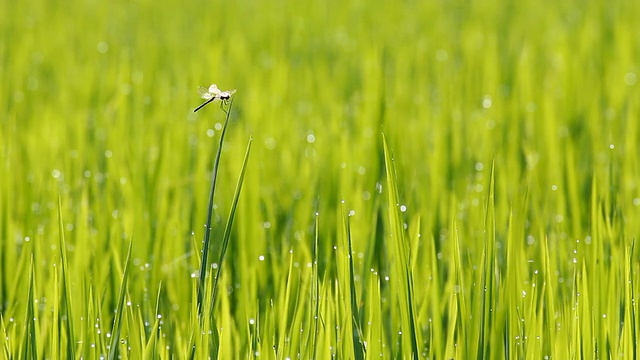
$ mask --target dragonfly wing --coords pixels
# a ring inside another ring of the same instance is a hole
[[[209,92],[207,88],[202,87],[198,87],[198,92],[201,98],[206,100],[210,99],[215,96]]]
[[[214,96],[216,96],[220,94],[221,92],[217,86],[216,84],[213,84],[209,87],[208,92]]]

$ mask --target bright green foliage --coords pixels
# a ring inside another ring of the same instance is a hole
[[[509,1],[247,1],[34,1],[0,2],[0,358],[245,359],[415,359],[546,359],[638,358],[640,262],[636,240],[640,234],[640,2],[627,0]],[[228,119],[216,102],[193,114],[200,102],[195,89],[217,83],[222,90],[237,89]],[[202,252],[215,159],[219,160],[206,256]]]

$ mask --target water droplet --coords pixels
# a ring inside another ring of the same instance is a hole
[[[109,48],[108,44],[105,42],[99,42],[97,46],[97,51],[103,54],[107,52]]]
[[[627,72],[629,73],[625,74],[624,80],[627,85],[632,86],[636,84],[637,80],[637,76],[636,74],[632,72]]]
[[[482,102],[482,106],[486,109],[487,109],[491,108],[492,104],[492,100],[491,96],[487,95],[486,94]]]

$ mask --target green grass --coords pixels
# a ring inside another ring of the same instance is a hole
[[[178,358],[343,359],[400,358],[638,359],[636,299],[640,285],[640,260],[636,240],[640,232],[640,82],[640,3],[636,1],[429,1],[385,2],[360,0],[285,2],[71,1],[64,4],[40,0],[29,2],[4,1],[0,10],[0,358],[114,358],[133,359]],[[196,88],[214,82],[224,89],[237,89],[229,119],[213,104],[194,114],[199,103]],[[210,241],[203,255],[208,207],[212,207]],[[213,204],[208,203],[215,160],[219,159]]]

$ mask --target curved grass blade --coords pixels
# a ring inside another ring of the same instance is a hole
[[[484,248],[482,257],[483,259],[482,282],[484,291],[482,293],[482,309],[480,331],[478,342],[478,359],[485,359],[491,357],[491,333],[494,317],[493,317],[495,305],[495,241],[496,231],[495,206],[494,193],[495,171],[495,164],[492,162],[489,186],[489,192],[485,210],[485,229],[486,235]]]
[[[404,329],[403,334],[407,334],[409,344],[404,345],[401,341],[399,350],[402,349],[401,353],[411,352],[409,358],[418,359],[420,352],[418,346],[420,342],[418,338],[420,335],[417,331],[413,290],[413,284],[410,261],[409,250],[409,244],[406,238],[399,210],[399,200],[395,169],[393,162],[393,158],[389,149],[384,132],[382,136],[386,175],[388,185],[387,189],[389,212],[389,221],[391,229],[393,248],[395,259],[394,264],[395,274],[398,278],[397,287],[401,319],[401,327]]]
[[[4,323],[4,319],[2,313],[0,313],[0,327],[1,331],[0,335],[2,336],[0,340],[3,343],[2,350],[5,359],[11,359],[11,352],[9,348],[10,348],[8,332]]]
[[[61,258],[62,284],[62,299],[59,307],[63,310],[62,316],[66,316],[65,326],[67,337],[67,347],[66,358],[71,359],[76,359],[74,341],[75,337],[74,333],[72,312],[71,293],[69,286],[68,265],[66,244],[63,221],[62,218],[62,210],[61,199],[58,197],[58,215],[60,260]]]
[[[211,223],[213,211],[213,202],[215,190],[223,143],[226,132],[228,126],[231,109],[233,102],[233,98],[230,99],[228,109],[222,111],[225,111],[226,115],[225,121],[221,132],[219,144],[214,162],[214,166],[212,172],[212,179],[210,191],[207,217],[205,225],[205,231],[203,243],[201,263],[199,277],[199,283],[197,297],[198,316],[202,315],[202,305],[205,286],[205,277],[208,264],[207,260],[209,251],[211,231]]]
[[[29,286],[27,300],[27,307],[25,317],[25,332],[23,338],[23,344],[20,359],[38,359],[37,347],[36,324],[34,305],[35,279],[35,273],[33,255],[31,257],[31,263],[29,277]]]
[[[227,222],[222,240],[222,245],[218,261],[219,267],[215,277],[210,305],[210,315],[213,316],[214,305],[217,293],[218,283],[223,268],[222,266],[224,258],[229,242],[233,222],[237,208],[237,206],[243,183],[246,170],[246,166],[249,158],[253,138],[250,138],[246,150],[245,155],[233,198],[230,212],[228,217]],[[205,257],[203,253],[203,260]]]
[[[318,252],[319,230],[319,211],[316,209],[314,224],[314,240],[312,250],[312,262],[311,289],[311,304],[310,308],[312,313],[311,320],[313,331],[310,335],[308,345],[306,348],[306,353],[312,351],[312,358],[317,359],[317,349],[319,326],[319,285],[318,262]]]
[[[127,254],[125,262],[121,285],[118,296],[116,313],[111,332],[111,338],[108,357],[109,360],[114,360],[117,356],[122,324],[122,315],[124,308],[128,278],[130,266],[132,243],[130,239]]]
[[[358,302],[356,292],[356,285],[353,258],[353,253],[351,233],[350,215],[347,215],[345,221],[345,233],[348,243],[348,256],[350,288],[350,299],[352,327],[353,344],[354,358],[357,360],[364,360],[366,354],[366,350],[364,346],[364,336],[362,330],[362,321],[361,312],[358,307]]]
[[[61,340],[60,335],[59,315],[60,305],[60,299],[59,288],[57,285],[59,280],[58,269],[57,266],[53,272],[53,283],[57,286],[54,286],[53,293],[52,319],[51,333],[50,350],[49,350],[51,356],[61,357],[59,351],[60,344]]]
[[[162,287],[162,283],[160,283],[156,300],[155,317],[155,321],[152,329],[150,333],[149,338],[144,348],[143,355],[143,359],[155,359],[159,357],[158,350],[159,350],[157,346],[159,335],[160,337],[160,323],[159,310],[160,298]]]

